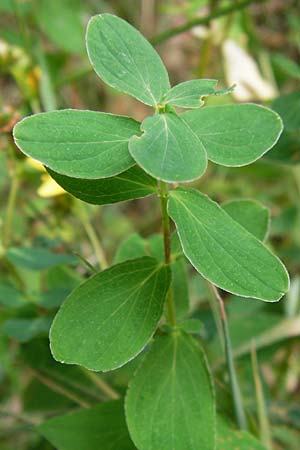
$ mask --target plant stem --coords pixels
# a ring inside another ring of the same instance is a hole
[[[151,39],[150,42],[154,45],[158,44],[172,37],[182,33],[191,29],[196,26],[209,24],[212,20],[229,14],[236,11],[243,9],[252,4],[265,2],[267,0],[244,0],[236,4],[220,8],[212,12],[206,16],[193,19],[180,26],[172,28],[161,33]]]
[[[35,377],[43,384],[47,386],[50,389],[64,396],[84,408],[89,408],[90,404],[76,395],[75,393],[64,387],[58,384],[52,380],[42,374],[38,371],[30,367],[28,367],[28,371]]]
[[[168,200],[168,193],[167,184],[161,180],[160,185],[160,191],[161,209],[162,221],[163,233],[164,247],[165,262],[168,266],[171,261],[171,253],[170,230],[170,220],[168,214],[167,208]],[[171,285],[167,294],[166,302],[167,312],[167,320],[170,326],[174,327],[176,324],[176,313],[172,285]]]
[[[93,227],[90,222],[86,211],[83,204],[80,201],[76,203],[78,215],[80,219],[93,248],[100,268],[102,271],[108,267],[108,264],[104,250],[100,241]]]
[[[257,407],[260,432],[260,437],[262,442],[268,450],[272,450],[272,444],[270,428],[263,390],[260,376],[257,356],[255,344],[254,339],[252,343],[251,354],[252,364],[256,395]]]
[[[225,345],[225,350],[226,360],[230,382],[230,386],[231,390],[237,424],[239,428],[243,430],[247,430],[247,424],[246,417],[242,401],[242,397],[236,373],[235,367],[230,336],[229,332],[226,312],[223,300],[220,295],[218,290],[213,284],[209,283],[211,289],[219,303],[221,319]]]

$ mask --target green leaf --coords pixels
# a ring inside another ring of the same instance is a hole
[[[45,248],[33,247],[10,247],[6,254],[7,258],[13,265],[34,271],[38,271],[64,264],[74,264],[78,262],[78,258],[73,255],[53,252]]]
[[[229,292],[245,297],[252,297],[267,301],[278,301],[289,288],[289,278],[285,268],[278,258],[273,255],[262,243],[228,215],[220,206],[205,195],[193,189],[179,188],[170,192],[169,211],[171,218],[175,221],[178,233],[182,243],[184,253],[202,276],[219,287]]]
[[[140,32],[125,21],[113,15],[107,14],[93,16],[88,25],[86,39],[88,54],[92,65],[95,71],[104,82],[116,89],[120,91],[133,96],[145,104],[155,107],[161,100],[164,94],[169,90],[170,86],[167,72],[158,54],[147,40],[142,36]]]
[[[61,187],[74,196],[88,203],[100,205],[115,203],[147,196],[155,193],[157,186],[157,181],[143,171],[138,166],[133,166],[128,170],[113,177],[102,179],[93,180],[73,178],[62,175],[55,172],[50,169],[47,170],[51,176]]]
[[[92,179],[109,177],[119,174],[135,164],[128,151],[128,142],[131,136],[139,132],[139,123],[127,117],[91,111],[69,110],[62,110],[37,114],[24,119],[14,127],[14,138],[17,145],[25,154],[39,161],[56,172],[70,177]]]
[[[127,394],[125,407],[127,423],[131,437],[139,450],[161,449],[166,450],[211,450],[215,448],[215,433],[216,433],[214,396],[211,378],[203,352],[195,340],[181,331],[176,333],[157,337],[147,356],[132,381]]]
[[[23,343],[29,341],[38,335],[42,333],[47,334],[51,325],[52,318],[48,317],[37,317],[35,318],[22,318],[10,319],[5,322],[1,328],[1,331],[4,335]]]
[[[168,267],[158,263],[152,258],[146,257],[128,261],[114,266],[94,276],[75,289],[63,304],[53,323],[50,334],[51,349],[55,359],[61,362],[82,365],[92,370],[107,371],[119,367],[135,357],[144,347],[151,337],[157,326],[163,311],[164,301],[170,282],[170,273]]]
[[[69,413],[65,415],[52,418],[38,426],[38,430],[40,434],[50,441],[52,445],[61,450],[134,450],[135,448],[129,436],[125,421],[122,401],[111,401],[91,407],[92,408]]]
[[[240,105],[232,105],[212,106],[193,111],[187,111],[180,116],[189,126],[198,137],[207,153],[208,159],[218,164],[226,166],[243,166],[254,162],[270,150],[277,141],[283,128],[281,119],[276,113],[269,109],[255,104],[242,104]]]
[[[266,155],[266,159],[270,161],[282,164],[293,165],[300,164],[300,91],[278,97],[272,104],[272,107],[282,118],[284,125],[284,130],[276,146]]]
[[[218,95],[230,93],[234,89],[232,88],[225,89],[217,92],[216,88],[217,80],[209,79],[196,79],[180,83],[172,88],[166,95],[163,100],[163,102],[169,103],[175,106],[186,108],[199,108],[204,104],[203,97],[210,95]]]
[[[206,169],[207,163],[207,158],[203,146],[195,134],[185,122],[178,115],[171,113],[164,113],[148,117],[142,123],[141,128],[144,133],[140,136],[134,136],[130,139],[129,146],[129,150],[132,156],[139,165],[148,173],[158,179],[170,182],[178,182],[191,181],[200,177]]]
[[[270,223],[270,216],[269,209],[260,203],[252,200],[234,200],[226,203],[221,206],[226,212],[230,216],[258,239],[264,241],[267,235]]]
[[[245,431],[239,430],[229,425],[228,421],[227,421],[220,416],[218,416],[217,425],[217,450],[231,450],[235,449],[242,450],[266,450],[266,448],[253,436],[249,433]]]
[[[123,262],[127,260],[133,259],[145,256],[150,256],[150,249],[148,245],[147,240],[143,238],[137,233],[133,233],[121,243],[118,249],[114,259],[114,263],[119,263]]]

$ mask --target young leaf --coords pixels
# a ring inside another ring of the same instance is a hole
[[[38,426],[38,432],[48,440],[52,445],[61,450],[134,450],[135,448],[129,436],[126,425],[122,401],[110,401],[94,406],[89,409],[81,410],[52,418]]]
[[[276,146],[266,155],[266,159],[280,164],[295,165],[300,164],[300,135],[299,131],[300,127],[300,91],[278,97],[272,104],[272,108],[279,113],[282,118],[284,125],[284,130]]]
[[[270,216],[269,209],[260,203],[252,200],[233,200],[222,205],[223,210],[229,215],[237,222],[241,225],[258,239],[264,241],[266,238],[268,232],[270,221]]]
[[[202,276],[219,287],[229,292],[245,297],[252,297],[267,301],[278,301],[289,288],[289,278],[285,268],[278,258],[273,255],[262,243],[228,215],[220,206],[205,195],[193,189],[179,188],[170,192],[169,213],[176,224],[178,233],[182,243],[184,253]]]
[[[153,258],[143,257],[116,265],[94,276],[75,289],[63,304],[56,317],[51,328],[50,337],[51,349],[54,357],[57,361],[73,364],[80,364],[92,370],[107,371],[119,367],[135,357],[146,345],[155,330],[162,314],[165,297],[170,283],[170,272],[168,267],[158,263]]]
[[[139,165],[147,172],[155,178],[168,182],[178,182],[191,181],[200,177],[206,169],[207,163],[206,153],[203,146],[195,134],[185,122],[178,115],[171,113],[166,113],[153,115],[145,119],[141,126],[142,131],[144,132],[142,136],[134,136],[130,139],[129,146],[129,150],[132,156]]]
[[[269,109],[255,104],[243,104],[239,105],[227,105],[206,107],[202,109],[192,111],[188,111],[180,115],[180,116],[190,127],[198,137],[207,153],[208,159],[218,164],[226,166],[243,166],[254,162],[270,150],[277,141],[282,131],[283,126],[280,118],[276,113]]]
[[[95,71],[102,80],[109,85],[120,91],[133,96],[145,104],[155,107],[161,100],[164,94],[169,90],[170,86],[167,71],[158,54],[147,40],[142,36],[140,32],[125,21],[113,15],[107,14],[93,16],[88,25],[86,39],[87,49],[89,57]]]
[[[230,88],[218,91],[216,89],[217,80],[209,79],[196,79],[180,83],[172,88],[166,95],[162,101],[179,107],[186,108],[197,108],[201,107],[204,103],[202,97],[210,95],[218,95],[230,93],[233,89],[232,87]]]
[[[17,145],[25,154],[39,161],[56,172],[70,177],[92,179],[109,177],[119,174],[135,164],[128,151],[128,142],[131,136],[139,132],[139,123],[131,118],[98,112],[74,110],[62,110],[37,114],[24,119],[14,127],[14,138]]]
[[[134,166],[128,170],[113,177],[102,179],[93,180],[74,178],[65,176],[48,169],[49,174],[61,187],[74,196],[88,203],[100,205],[109,204],[144,197],[155,193],[157,186],[157,181],[147,174],[138,167]]]
[[[178,331],[174,333],[157,337],[147,356],[132,381],[127,394],[125,407],[127,423],[131,437],[139,450],[161,449],[166,450],[211,450],[215,448],[215,436],[216,432],[214,396],[211,378],[203,352],[195,340],[190,336]]]

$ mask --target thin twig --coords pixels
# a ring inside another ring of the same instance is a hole
[[[177,35],[187,31],[197,26],[201,25],[205,25],[209,24],[212,20],[220,17],[225,16],[233,12],[238,11],[256,3],[262,3],[267,0],[244,0],[240,2],[233,5],[228,6],[220,8],[214,11],[207,16],[201,17],[191,20],[180,26],[169,29],[153,37],[150,41],[153,45],[158,44]]]
[[[219,304],[221,320],[224,338],[225,346],[225,352],[228,371],[233,402],[235,411],[236,421],[240,429],[245,430],[247,429],[247,422],[242,400],[242,398],[237,376],[235,367],[231,342],[228,326],[227,317],[225,308],[223,300],[220,295],[218,290],[213,284],[209,283],[210,288],[214,294]]]

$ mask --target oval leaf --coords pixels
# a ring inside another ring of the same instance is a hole
[[[193,338],[182,332],[177,332],[170,335],[164,335],[156,338],[150,351],[131,383],[127,395],[125,408],[127,423],[131,437],[139,450],[161,449],[166,450],[211,450],[215,448],[215,437],[216,433],[214,395],[211,379],[203,352]]]
[[[14,138],[17,145],[25,154],[39,161],[56,172],[70,177],[92,179],[110,177],[120,173],[135,164],[128,151],[128,142],[131,136],[139,132],[139,123],[131,118],[98,112],[74,110],[62,110],[37,114],[24,119],[14,127]]]
[[[230,425],[227,420],[224,419],[220,416],[218,416],[217,425],[217,449],[228,450],[251,450],[266,450],[265,446],[253,436],[249,433],[245,431],[237,429]]]
[[[144,257],[116,265],[94,276],[73,291],[64,303],[55,318],[50,333],[51,348],[54,358],[61,362],[82,365],[92,370],[107,371],[119,367],[135,357],[144,347],[151,337],[156,328],[162,314],[165,297],[170,283],[170,275],[169,268],[161,264],[152,258]]]
[[[55,172],[50,169],[47,170],[51,176],[61,187],[74,196],[88,203],[100,205],[109,204],[144,197],[153,194],[157,188],[157,181],[136,166],[133,167],[124,172],[109,178],[93,180],[73,178],[62,175]]]
[[[251,163],[255,161],[272,148],[277,141],[282,131],[283,126],[280,118],[276,113],[269,109],[255,104],[243,104],[241,105],[227,105],[206,107],[201,109],[184,113],[180,116],[191,128],[198,137],[207,153],[208,159],[218,164],[226,166],[243,166]]]
[[[101,449],[110,450],[134,450],[135,448],[129,436],[126,425],[122,401],[111,401],[94,406],[91,408],[70,413],[52,418],[38,426],[39,433],[52,443],[55,447],[61,450],[97,450]]]
[[[88,54],[92,65],[95,71],[102,80],[109,85],[118,90],[133,96],[145,104],[155,107],[160,101],[165,93],[169,90],[170,86],[167,71],[158,54],[147,40],[143,37],[141,33],[125,21],[113,15],[107,14],[93,16],[88,25],[86,39]]]
[[[166,95],[163,101],[179,107],[186,108],[197,108],[201,107],[204,103],[202,98],[211,95],[221,95],[229,93],[233,90],[233,86],[227,89],[219,90],[214,89],[216,88],[217,80],[209,79],[196,79],[180,83],[172,88]]]
[[[142,136],[134,136],[130,139],[129,150],[132,156],[135,160],[144,170],[155,178],[169,182],[176,182],[191,181],[200,177],[206,169],[207,163],[207,159],[205,151],[201,143],[197,137],[185,122],[175,114],[171,113],[165,113],[156,115],[146,118],[142,123],[141,128],[144,132]]]
[[[270,221],[270,214],[268,208],[261,204],[255,201],[251,200],[233,200],[222,205],[222,207],[226,212],[229,215],[237,222],[241,225],[258,239],[264,241],[266,238],[268,232]]]
[[[220,206],[205,195],[193,189],[179,188],[170,192],[169,213],[171,218],[175,221],[185,254],[201,275],[222,289],[240,296],[256,298],[267,301],[278,301],[289,288],[289,280],[287,272],[280,260],[276,257],[257,239],[227,214]]]

